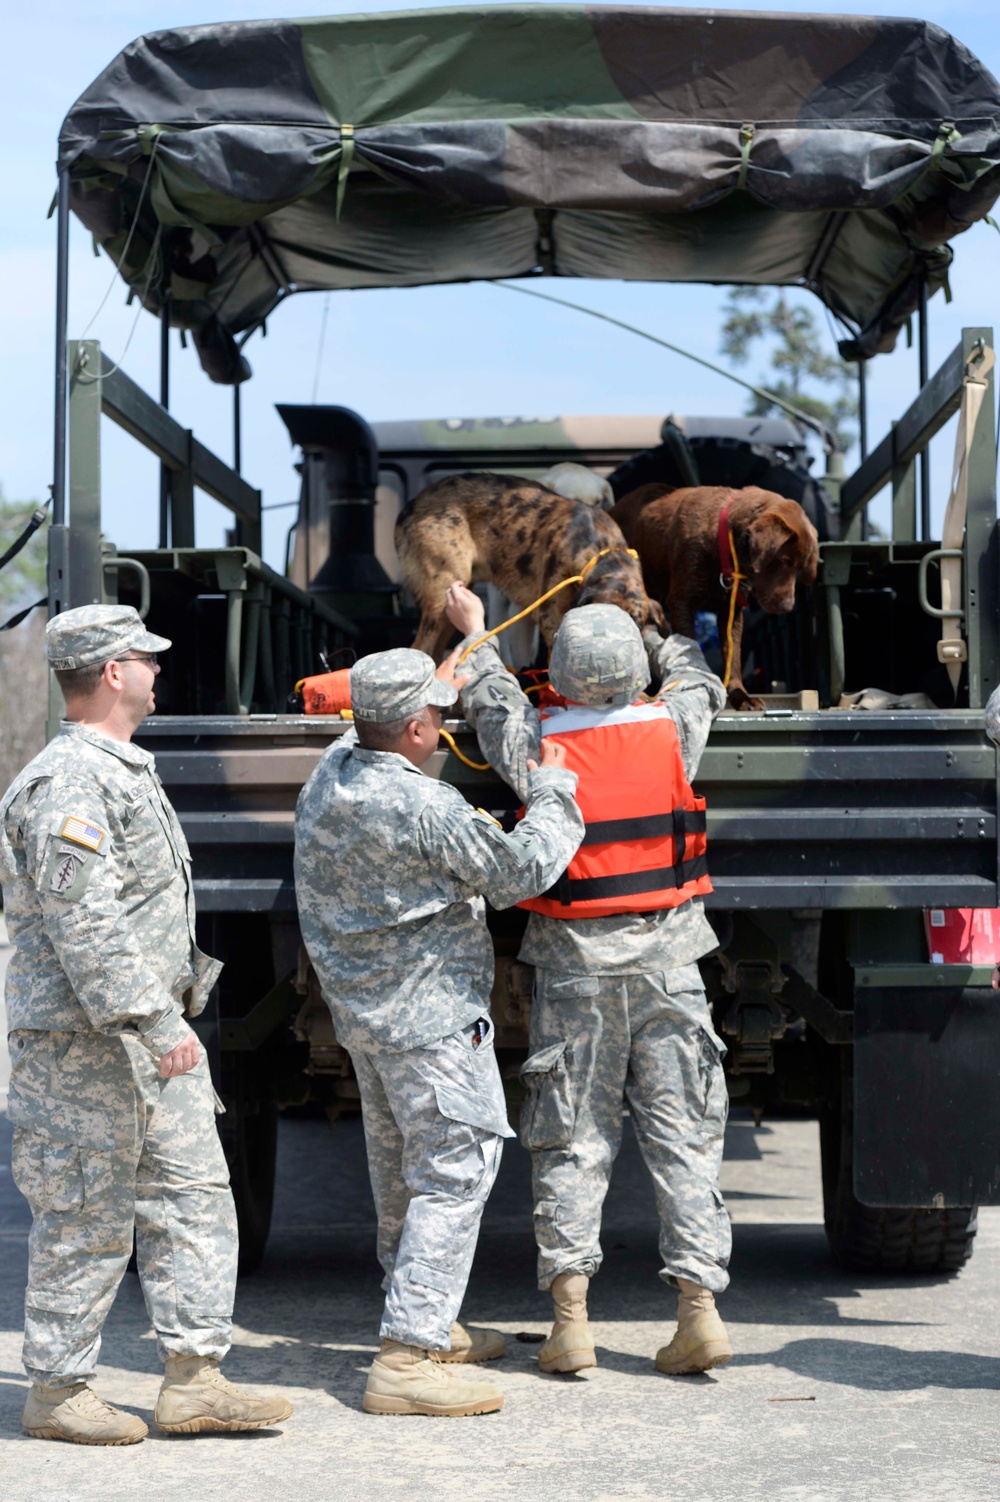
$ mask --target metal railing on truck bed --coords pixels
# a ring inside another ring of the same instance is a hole
[[[839,711],[722,715],[714,725],[695,785],[707,797],[712,905],[722,908],[798,908],[995,907],[998,899],[996,752],[983,735],[980,713],[965,711],[880,713]],[[293,912],[292,851],[294,809],[299,790],[327,746],[345,730],[343,723],[305,716],[163,717],[147,720],[136,738],[151,751],[192,848],[199,912]],[[517,799],[495,774],[467,769],[449,750],[441,750],[427,769],[457,786],[475,804],[501,815],[513,811]],[[481,753],[464,720],[450,723],[461,748],[475,760]]]
[[[73,603],[127,560],[95,554],[83,568],[88,521],[100,523],[100,413],[119,423],[175,468],[171,548],[136,555],[132,569],[154,583],[150,623],[170,636],[193,632],[191,651],[178,641],[177,670],[208,647],[217,660],[215,693],[174,692],[168,714],[147,722],[137,738],[156,752],[159,770],[188,830],[202,912],[294,912],[291,866],[292,824],[298,790],[342,723],[281,714],[282,696],[325,631],[345,641],[356,627],[264,566],[247,539],[259,537],[260,497],[121,374],[109,367],[98,346],[84,342],[71,349],[70,445],[74,462],[67,558],[75,558]],[[998,677],[1000,610],[993,409],[986,401],[969,451],[967,516],[959,609],[968,645],[967,708],[881,713],[828,710],[724,716],[716,721],[697,781],[708,800],[710,859],[717,907],[729,908],[881,909],[997,906],[997,756],[982,730],[981,707]],[[911,690],[914,667],[932,660],[934,620],[927,589],[927,559],[941,554],[930,539],[916,541],[916,463],[930,438],[957,409],[978,353],[993,345],[990,328],[970,328],[885,441],[841,488],[847,536],[824,547],[815,636],[821,702],[837,704],[852,655],[893,692]],[[200,551],[193,544],[190,492],[198,483],[236,511],[244,547]],[[493,774],[468,770],[451,753],[441,752],[429,770],[461,787],[475,804],[510,812],[514,797]],[[893,538],[870,540],[859,536],[863,507],[882,486],[893,485]],[[286,661],[280,635],[286,608],[294,612],[299,650]],[[871,600],[886,602],[884,626],[870,630]],[[870,610],[859,636],[852,603],[862,597]],[[475,738],[459,723],[459,741],[478,760]],[[57,547],[50,582],[62,588]],[[218,615],[208,632],[198,612],[214,610]]]

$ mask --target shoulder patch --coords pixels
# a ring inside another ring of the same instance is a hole
[[[65,895],[73,886],[76,881],[78,869],[76,860],[72,852],[60,850],[50,872],[49,885],[51,890],[61,895]]]
[[[68,816],[59,833],[60,838],[74,842],[96,852],[100,852],[107,837],[107,831],[77,816]]]
[[[78,901],[87,890],[94,872],[101,863],[96,857],[99,853],[65,841],[59,836],[50,835],[38,879],[39,890],[50,892],[70,902]]]

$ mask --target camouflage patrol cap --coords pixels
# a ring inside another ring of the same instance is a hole
[[[629,703],[650,682],[650,670],[641,635],[634,621],[618,606],[598,603],[574,608],[567,612],[554,638],[549,668],[551,687],[571,702],[595,706],[621,706]]]
[[[456,703],[457,693],[452,687],[435,676],[435,664],[429,655],[413,649],[399,648],[368,655],[358,660],[350,670],[351,704],[355,719],[370,723],[385,723],[416,715],[429,704],[445,709]]]
[[[151,654],[165,651],[172,645],[170,640],[148,632],[137,610],[130,606],[93,604],[65,611],[49,620],[46,629],[46,650],[49,665],[57,671],[72,670],[110,661],[128,650]]]

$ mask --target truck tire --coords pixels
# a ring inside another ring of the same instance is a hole
[[[220,1134],[228,1162],[239,1230],[239,1274],[245,1275],[254,1271],[263,1257],[270,1229],[274,1190],[277,1141],[277,1107],[273,1100],[263,1099],[250,1105],[238,1099],[220,1120]]]
[[[912,1273],[949,1273],[958,1271],[970,1259],[977,1230],[977,1206],[940,1209],[896,1207],[880,1208],[865,1206],[857,1199],[853,1187],[853,1106],[850,1050],[843,1050],[838,1098],[824,1102],[819,1111],[825,1230],[835,1263],[844,1269]]]

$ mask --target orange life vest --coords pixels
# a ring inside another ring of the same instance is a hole
[[[608,711],[576,705],[543,714],[541,736],[555,739],[566,748],[568,768],[578,775],[576,799],[587,827],[582,845],[561,878],[545,893],[518,905],[554,918],[572,919],[673,908],[712,889],[707,867],[705,799],[694,794],[685,775],[676,725],[663,705],[643,702]]]

